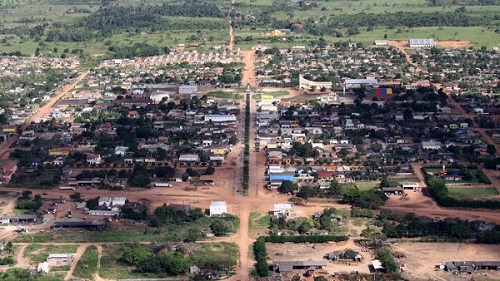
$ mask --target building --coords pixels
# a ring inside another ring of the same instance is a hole
[[[87,214],[89,215],[96,216],[102,216],[117,217],[120,215],[120,211],[108,210],[89,210]]]
[[[36,222],[37,216],[38,215],[32,214],[26,214],[22,215],[5,215],[1,217],[0,216],[0,220],[2,224],[17,223],[32,223]]]
[[[179,157],[179,162],[200,162],[200,158],[199,155],[195,154],[181,154]]]
[[[329,89],[332,87],[332,82],[319,82],[308,80],[303,77],[303,75],[299,75],[299,87],[302,89],[310,90],[314,88],[313,87],[317,89],[324,88],[322,87]]]
[[[186,95],[196,95],[197,91],[198,91],[198,87],[195,85],[182,85],[180,86],[179,87],[179,94]]]
[[[210,122],[216,123],[227,122],[236,122],[236,116],[234,115],[205,115],[204,117],[204,121],[205,123]]]
[[[375,86],[378,82],[378,80],[372,77],[368,77],[365,79],[345,79],[345,87],[346,89],[359,88],[363,86]]]
[[[442,146],[441,142],[435,141],[422,141],[422,148],[425,150],[437,150],[442,148]]]
[[[273,270],[280,273],[289,273],[293,272],[293,270],[314,268],[315,269],[320,269],[326,267],[327,263],[326,261],[273,261],[272,266]]]
[[[270,173],[269,176],[269,181],[273,182],[274,181],[289,181],[294,182],[295,177],[295,173]]]
[[[209,214],[211,217],[214,216],[222,216],[227,213],[227,202],[225,201],[211,201],[210,206]]]
[[[434,40],[435,39],[409,39],[408,45],[413,48],[419,48],[434,47],[436,44]]]
[[[116,146],[114,151],[115,155],[117,155],[124,156],[126,153],[128,149],[128,147],[124,146]]]
[[[376,46],[384,46],[388,45],[388,41],[386,40],[375,40],[374,43]]]
[[[71,262],[72,264],[74,258],[74,254],[49,254],[49,256],[47,258],[47,262],[49,266],[64,266],[71,265]]]
[[[106,226],[106,222],[103,220],[83,220],[74,218],[70,218],[72,219],[55,221],[53,225],[54,230],[55,229],[70,228],[78,228],[97,229],[102,229]]]

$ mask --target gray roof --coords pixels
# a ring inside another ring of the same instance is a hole
[[[434,45],[434,39],[409,39],[409,44],[412,45]]]
[[[289,266],[296,267],[304,267],[315,266],[317,267],[322,266],[326,266],[328,262],[324,261],[274,261],[273,264],[273,266],[279,266],[280,268],[284,266],[285,267]]]

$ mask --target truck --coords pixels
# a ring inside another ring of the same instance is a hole
[[[69,186],[60,186],[59,189],[62,190],[75,190],[75,187]]]

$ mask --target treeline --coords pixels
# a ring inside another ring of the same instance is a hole
[[[162,47],[162,48],[155,46],[150,45],[146,43],[136,43],[130,47],[130,45],[124,46],[111,46],[107,49],[112,53],[114,58],[132,58],[137,57],[154,56],[159,55],[166,54],[170,53],[170,49],[167,47]]]
[[[281,236],[274,235],[270,236],[263,237],[265,242],[272,243],[285,243],[289,242],[296,243],[319,243],[334,242],[347,241],[349,237],[345,236],[322,235],[310,235],[288,236]]]
[[[417,216],[413,213],[408,213],[401,217],[394,213],[388,210],[383,210],[373,223],[382,229],[382,233],[389,238],[400,238],[405,237],[409,238],[422,237],[438,237],[445,238],[449,241],[461,241],[471,239],[475,239],[476,243],[486,243],[495,244],[500,243],[500,226],[492,224],[486,226],[487,222],[471,222],[458,219],[448,219],[437,221],[430,221]],[[365,229],[362,235],[367,236],[363,234],[368,233]],[[485,229],[491,229],[486,231],[481,231]]]
[[[249,166],[250,148],[249,144],[250,138],[250,94],[246,94],[245,118],[245,126],[244,153],[244,157],[243,178],[242,187],[245,193],[248,191],[249,185]]]
[[[194,1],[180,5],[172,5],[166,4],[158,6],[136,7],[104,7],[76,24],[77,27],[83,27],[89,30],[104,31],[105,32],[135,28],[146,28],[153,31],[159,31],[167,27],[173,29],[176,25],[183,21],[170,21],[163,17],[168,16],[179,16],[195,18],[203,17],[222,18],[223,14],[216,5],[209,3],[201,3]],[[220,29],[220,25],[212,25],[213,28]],[[200,22],[194,21],[194,23],[202,24]],[[189,28],[197,28],[190,25]],[[205,23],[210,25],[210,22]]]
[[[431,177],[427,176],[426,181],[430,192],[440,206],[447,207],[475,208],[500,209],[500,201],[488,200],[460,200],[449,196],[448,192],[448,188],[446,186],[445,181],[439,178]]]
[[[253,247],[254,254],[256,262],[256,272],[258,276],[263,277],[269,276],[269,266],[267,262],[267,252],[266,247],[265,245],[266,241],[264,237],[259,237],[254,244]]]
[[[455,0],[427,0],[428,4],[432,6],[438,6],[453,5],[474,6],[496,6],[500,5],[500,1],[498,0],[479,0],[481,1],[475,0],[459,0],[461,1]]]

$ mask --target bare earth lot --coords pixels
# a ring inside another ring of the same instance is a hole
[[[486,271],[479,271],[471,276],[466,274],[460,275],[455,275],[449,272],[439,271],[434,271],[434,266],[440,262],[453,261],[468,261],[481,260],[485,261],[490,260],[500,260],[500,245],[484,245],[453,243],[403,243],[391,246],[392,250],[404,253],[407,257],[399,260],[405,264],[404,276],[410,280],[496,280],[500,280],[500,271],[487,271],[489,276],[485,276]]]
[[[369,266],[373,257],[370,253],[365,252],[361,252],[352,239],[345,242],[333,243],[302,243],[298,244],[292,243],[277,244],[271,243],[266,243],[266,248],[268,256],[271,261],[327,261],[323,257],[326,253],[351,249],[357,251],[359,251],[363,258],[363,262],[359,263],[351,262],[352,263],[342,262],[328,262],[326,269],[331,275],[335,272],[348,272],[357,271],[361,273],[370,273]],[[305,273],[299,270],[297,273]]]

